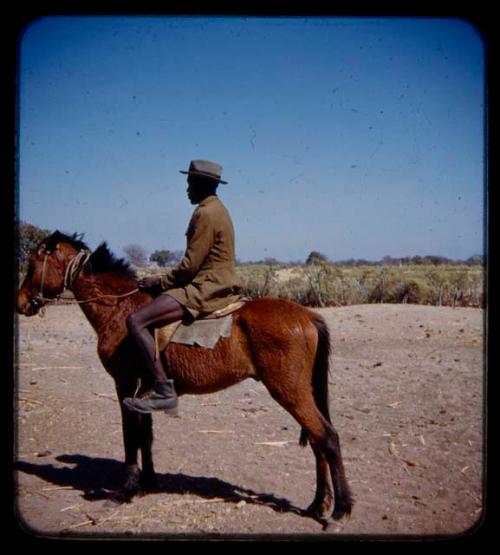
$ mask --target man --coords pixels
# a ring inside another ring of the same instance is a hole
[[[219,184],[228,184],[221,179],[222,165],[204,160],[192,160],[188,171],[180,171],[187,176],[187,195],[192,204],[198,205],[193,214],[187,230],[187,248],[181,261],[165,276],[142,278],[138,284],[139,289],[153,293],[162,292],[127,318],[127,326],[129,334],[141,353],[147,370],[152,378],[153,388],[138,398],[126,398],[123,403],[131,410],[144,413],[160,410],[173,414],[177,406],[177,397],[173,382],[167,378],[160,359],[155,360],[155,341],[148,328],[161,326],[186,318],[193,319],[220,309],[239,299],[241,295],[241,285],[235,271],[234,231],[230,215],[215,193]]]

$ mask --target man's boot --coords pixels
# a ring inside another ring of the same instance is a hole
[[[122,401],[127,408],[136,412],[145,413],[149,413],[162,410],[167,414],[173,416],[177,415],[178,398],[174,388],[173,380],[168,380],[164,381],[154,381],[154,388],[146,392],[138,398],[126,398]]]

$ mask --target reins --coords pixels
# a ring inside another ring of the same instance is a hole
[[[74,299],[62,300],[61,297],[68,288],[70,291],[74,281],[91,256],[91,252],[83,248],[71,259],[66,268],[64,279],[62,292],[54,298],[48,298],[43,296],[43,290],[44,286],[46,265],[48,255],[46,252],[42,267],[42,273],[40,289],[40,294],[34,298],[42,303],[39,313],[39,317],[43,317],[45,313],[45,305],[49,303],[54,304],[82,304],[96,301],[107,298],[111,298],[116,300],[130,296],[139,291],[138,287],[124,294],[104,294],[89,298],[80,300]]]

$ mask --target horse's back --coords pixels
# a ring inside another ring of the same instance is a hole
[[[274,297],[265,296],[250,300],[244,304],[242,308],[238,310],[238,313],[246,315],[248,313],[255,314],[259,317],[268,317],[277,314],[284,316],[283,311],[291,311],[294,315],[299,314],[311,316],[315,314],[311,310],[296,302],[290,300]]]
[[[294,332],[299,332],[310,329],[322,317],[305,307],[293,301],[272,297],[262,297],[247,302],[238,312],[237,324],[243,327],[248,331],[257,331],[261,330],[265,333],[279,336],[288,336]]]

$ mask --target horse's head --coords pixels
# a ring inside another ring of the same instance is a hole
[[[17,293],[16,309],[19,313],[30,317],[38,313],[47,300],[54,299],[61,295],[67,285],[68,271],[80,250],[86,250],[86,246],[74,236],[70,237],[56,231],[40,243],[37,248],[32,251],[29,258],[28,270]]]

